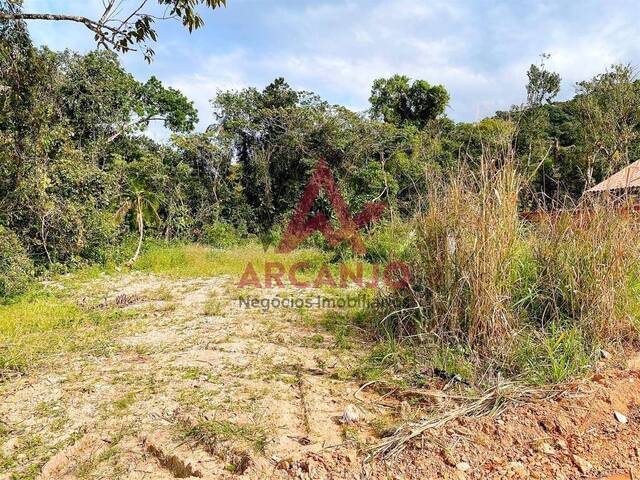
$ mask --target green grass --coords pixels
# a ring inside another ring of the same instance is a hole
[[[517,345],[512,361],[520,374],[528,383],[539,384],[560,383],[579,376],[588,370],[597,351],[596,346],[590,345],[585,336],[576,326],[568,327],[555,324],[551,324],[544,333],[529,331],[521,333],[518,338]]]
[[[219,299],[217,294],[213,293],[210,297],[205,304],[203,313],[207,316],[224,316],[225,312],[225,306],[223,302]]]
[[[175,425],[177,432],[182,439],[194,441],[203,446],[211,453],[217,452],[222,454],[225,450],[231,453],[238,453],[245,449],[250,449],[260,453],[264,452],[268,439],[266,432],[262,427],[254,424],[238,423],[225,420],[206,420],[202,419],[189,424],[179,419]],[[222,455],[225,459],[228,455]]]
[[[64,352],[77,351],[87,349],[98,349],[105,346],[104,342],[108,339],[107,334],[125,314],[120,311],[85,311],[70,300],[41,293],[34,295],[27,295],[8,305],[0,305],[0,370],[23,371],[48,359],[54,359]]]
[[[300,249],[288,254],[279,254],[270,249],[265,252],[261,245],[251,243],[247,243],[224,250],[215,249],[197,244],[184,244],[168,245],[154,243],[148,245],[134,266],[134,270],[166,275],[179,278],[193,278],[226,275],[241,276],[250,261],[259,274],[263,274],[265,262],[280,262],[286,266],[299,262],[308,262],[312,267],[316,267],[330,258],[326,255],[316,250],[306,249]]]
[[[198,244],[167,244],[156,242],[150,242],[134,266],[134,270],[164,275],[175,278],[204,278],[223,275],[228,275],[239,281],[250,262],[257,273],[260,284],[264,283],[265,263],[278,263],[284,266],[285,272],[283,279],[285,284],[289,285],[288,273],[291,266],[301,263],[308,263],[307,267],[298,270],[296,276],[298,280],[312,284],[323,265],[327,265],[336,284],[340,284],[340,265],[343,264],[355,274],[357,263],[362,264],[364,282],[372,278],[372,265],[366,261],[352,258],[343,260],[329,253],[313,248],[300,248],[292,252],[284,254],[276,253],[272,247],[265,251],[260,244],[247,241],[242,244],[225,249],[216,249]],[[332,287],[325,287],[330,291]]]

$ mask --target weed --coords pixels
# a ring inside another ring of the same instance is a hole
[[[162,285],[156,289],[152,289],[144,292],[144,297],[151,301],[165,301],[165,302],[173,300],[174,298],[173,292],[171,290],[167,285]]]
[[[224,316],[225,309],[222,301],[218,297],[217,293],[212,293],[210,297],[205,304],[203,312],[205,316]]]
[[[194,420],[193,419],[187,420],[182,419],[176,422],[178,428],[181,436],[186,439],[190,439],[205,445],[211,450],[217,450],[221,443],[230,442],[235,442],[241,445],[249,445],[257,452],[264,452],[267,441],[266,433],[259,427],[255,425],[241,424],[225,420],[206,420],[202,419]]]
[[[117,411],[122,411],[127,409],[136,402],[136,392],[129,392],[119,399],[113,402],[113,408]]]

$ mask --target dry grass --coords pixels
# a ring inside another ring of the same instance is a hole
[[[407,303],[419,306],[420,329],[437,333],[440,338],[463,338],[473,344],[488,345],[512,333],[515,327],[515,319],[510,307],[510,272],[518,237],[518,218],[517,203],[521,181],[513,167],[507,166],[498,170],[487,164],[478,175],[467,172],[434,187],[428,198],[428,208],[416,219],[417,241],[412,264],[412,274],[417,288]],[[412,325],[396,325],[404,331],[414,330]]]
[[[635,318],[637,300],[629,288],[634,279],[640,248],[638,241],[640,235],[638,219],[624,214],[618,205],[605,201],[589,201],[580,210],[544,217],[530,237],[538,270],[536,290],[537,298],[533,299],[532,317],[541,325],[569,321],[577,322],[590,337],[604,341],[630,340],[637,336],[637,326]]]
[[[437,412],[426,418],[415,422],[403,424],[390,435],[372,449],[372,455],[376,456],[391,457],[397,455],[409,444],[414,440],[422,436],[429,430],[440,428],[461,417],[474,418],[500,415],[507,407],[517,404],[552,398],[564,393],[562,389],[546,388],[542,389],[529,387],[516,383],[506,382],[494,386],[474,397],[463,398],[464,401],[455,407],[444,411]],[[440,393],[438,398],[447,398],[459,401],[460,397],[450,396],[445,393]]]
[[[593,361],[599,348],[627,344],[638,339],[637,265],[640,252],[640,231],[638,218],[627,209],[604,199],[586,199],[581,207],[541,216],[535,223],[519,217],[518,200],[524,183],[513,164],[507,161],[499,164],[483,161],[478,169],[461,171],[451,178],[436,183],[429,195],[426,209],[415,220],[417,242],[407,258],[413,278],[411,290],[391,293],[392,307],[383,315],[385,332],[397,338],[418,338],[445,347],[460,347],[484,374],[488,369],[513,375],[524,374],[537,383],[561,382],[584,371]]]

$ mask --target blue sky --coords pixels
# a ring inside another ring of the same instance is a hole
[[[563,81],[562,97],[572,96],[576,81],[591,77],[617,62],[640,64],[640,27],[637,21],[637,4],[631,1],[576,1],[368,0],[228,0],[227,8],[204,13],[205,27],[191,35],[178,24],[165,22],[159,26],[160,41],[155,47],[157,59],[149,66],[136,52],[122,57],[123,64],[142,81],[154,74],[167,84],[182,90],[199,107],[202,129],[213,119],[208,101],[218,90],[253,86],[262,87],[278,76],[284,76],[294,88],[314,91],[330,102],[342,104],[356,110],[366,110],[371,83],[375,78],[400,73],[446,86],[452,96],[447,114],[457,121],[475,121],[523,100],[527,66],[538,61],[541,52],[552,54],[547,66],[561,74]],[[29,27],[34,41],[58,49],[88,50],[92,48],[92,35],[80,25],[49,22],[32,22]],[[101,9],[101,0],[24,0],[25,12],[52,12],[82,14],[95,17]],[[153,135],[163,137],[163,133],[156,130]]]

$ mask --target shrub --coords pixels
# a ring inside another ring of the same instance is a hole
[[[239,236],[232,225],[221,222],[215,222],[215,223],[205,226],[203,234],[205,243],[215,248],[226,248],[235,245],[239,242]]]
[[[407,223],[398,222],[390,224],[376,225],[369,234],[365,236],[365,244],[367,252],[366,258],[373,262],[384,262],[394,258],[399,258],[405,255],[411,246],[414,239],[414,235],[410,225]]]
[[[33,274],[34,267],[32,262],[29,258],[25,249],[16,235],[11,231],[0,225],[0,299],[17,295],[24,292]]]

